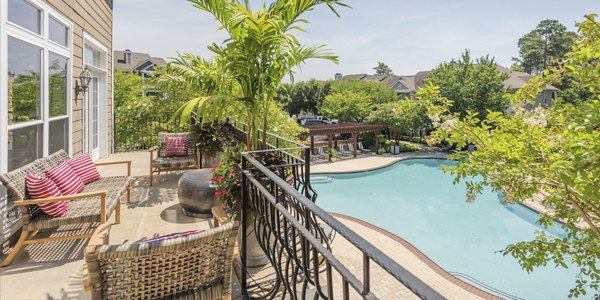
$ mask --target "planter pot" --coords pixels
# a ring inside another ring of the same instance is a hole
[[[395,155],[400,153],[400,147],[397,145],[391,145],[390,149],[390,153]]]
[[[256,237],[254,230],[254,224],[247,226],[246,235],[247,233],[246,244],[246,261],[247,267],[256,267],[263,266],[269,263],[269,261],[266,255],[260,246]],[[242,248],[241,249],[242,242],[241,240],[242,236],[242,231],[240,230],[238,234],[238,249],[241,254]]]
[[[215,168],[222,160],[222,154],[220,153],[217,153],[208,155],[204,154],[202,157],[202,168]]]

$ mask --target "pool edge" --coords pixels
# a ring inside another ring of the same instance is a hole
[[[332,216],[354,222],[359,224],[384,235],[396,242],[400,244],[412,253],[435,272],[443,278],[466,291],[484,299],[504,299],[504,298],[486,291],[476,286],[464,281],[453,275],[441,267],[435,262],[409,242],[395,234],[382,228],[360,219],[350,216],[334,212],[329,212]]]

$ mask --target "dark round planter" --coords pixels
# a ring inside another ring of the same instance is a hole
[[[212,216],[211,211],[211,207],[218,205],[218,201],[215,197],[216,188],[212,186],[210,179],[212,175],[209,168],[194,170],[185,172],[179,180],[178,185],[178,196],[179,202],[183,210],[184,214],[193,217],[208,218]]]

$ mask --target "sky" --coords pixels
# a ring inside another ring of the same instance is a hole
[[[570,30],[576,31],[575,22],[582,21],[585,14],[600,12],[600,1],[596,0],[413,0],[345,0],[352,8],[339,8],[340,18],[336,17],[325,5],[305,15],[311,23],[304,27],[309,32],[296,34],[302,43],[310,45],[324,44],[341,58],[338,65],[328,61],[314,60],[308,62],[296,71],[295,80],[332,79],[335,73],[349,74],[364,73],[372,74],[378,61],[387,63],[397,75],[412,75],[419,71],[431,69],[443,62],[456,58],[466,49],[470,48],[473,58],[489,54],[501,65],[510,67],[512,57],[518,56],[517,40],[533,29],[543,19],[557,19]],[[218,30],[218,22],[207,13],[195,8],[187,0],[123,0],[114,2],[114,49],[148,53],[153,56],[166,58],[173,57],[179,52],[188,52],[206,57],[213,56],[206,46],[214,43],[222,43],[227,36],[224,32]],[[264,1],[252,0],[254,7],[260,7]]]

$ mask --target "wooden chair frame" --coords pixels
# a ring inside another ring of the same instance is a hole
[[[197,164],[183,167],[154,167],[153,164],[154,158],[155,160],[154,152],[157,152],[159,150],[159,146],[154,146],[149,149],[150,160],[150,164],[149,173],[150,174],[149,181],[149,186],[153,186],[154,173],[158,173],[159,176],[162,172],[177,171],[197,169],[201,168],[201,164],[200,145],[196,144],[196,163]]]
[[[32,231],[23,229],[17,242],[12,250],[2,263],[0,267],[7,267],[24,246],[31,244],[56,241],[80,239],[87,238],[91,238],[94,234],[85,234],[91,224],[87,222],[77,234],[67,236],[53,237],[34,239],[40,230]],[[15,201],[13,205],[20,206],[26,206],[44,204],[65,201],[74,201],[96,197],[100,197],[100,225],[106,224],[106,191],[94,191],[96,192],[83,193],[56,197],[40,198],[41,199]],[[115,161],[117,162],[96,163],[95,166],[102,166],[122,164],[127,164],[127,176],[131,177],[131,161]],[[115,224],[120,224],[120,213],[121,199],[118,198],[115,208]],[[127,202],[129,203],[131,199],[131,181],[129,180],[127,192]]]

